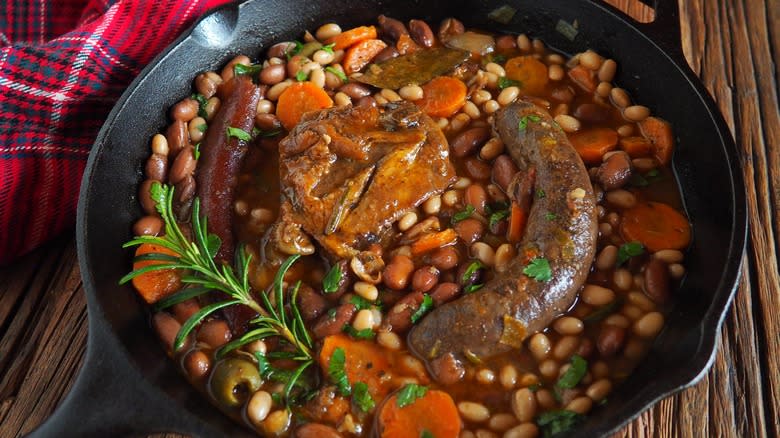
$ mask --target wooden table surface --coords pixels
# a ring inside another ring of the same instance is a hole
[[[780,436],[780,277],[777,272],[780,244],[780,117],[778,113],[778,72],[775,64],[780,58],[780,0],[680,0],[683,49],[690,64],[715,98],[737,141],[747,187],[750,232],[739,291],[721,333],[716,362],[704,379],[694,386],[656,404],[616,435],[632,437],[745,437]],[[76,255],[74,237],[71,232],[0,270],[0,437],[24,436],[47,418],[67,393],[78,372],[85,349],[87,329],[86,306]],[[649,12],[634,0],[608,0],[613,4],[646,20]]]

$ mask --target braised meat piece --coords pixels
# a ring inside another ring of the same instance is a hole
[[[285,232],[277,232],[276,249],[287,254],[302,252],[300,242],[306,238],[295,233],[297,229],[314,238],[332,259],[353,257],[372,243],[381,242],[383,234],[394,221],[432,195],[442,191],[457,177],[449,156],[447,140],[433,120],[411,103],[390,103],[385,105],[334,108],[308,114],[280,144],[280,173],[282,192],[282,202],[279,221],[274,228]]]

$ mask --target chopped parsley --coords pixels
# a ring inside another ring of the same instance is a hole
[[[532,392],[535,392],[543,387],[542,386],[542,385],[538,383],[534,383],[536,384],[529,385],[527,388]]]
[[[358,407],[362,412],[367,413],[375,407],[375,402],[372,398],[368,391],[368,385],[363,382],[355,382],[353,389],[352,400]]]
[[[411,322],[415,323],[423,317],[433,306],[433,301],[432,297],[428,294],[423,294],[423,300],[419,307],[411,316]]]
[[[356,339],[372,339],[376,336],[374,332],[371,328],[367,328],[359,330],[355,329],[351,324],[344,324],[342,331],[346,333],[350,336]]]
[[[471,281],[471,277],[475,272],[483,267],[482,263],[476,259],[470,263],[462,276],[462,283],[468,283]]]
[[[335,68],[331,66],[328,66],[324,68],[326,72],[329,72],[337,76],[341,81],[345,83],[349,82],[348,78],[344,72]]]
[[[381,302],[377,301],[378,302],[373,302],[366,299],[358,295],[353,295],[349,301],[351,304],[355,305],[357,310],[370,309],[373,307],[381,307]]]
[[[464,210],[454,214],[451,219],[451,223],[454,224],[464,220],[472,216],[475,211],[475,207],[471,205],[466,205]]]
[[[644,252],[644,247],[638,240],[633,242],[629,242],[621,245],[618,251],[617,262],[617,266],[621,265],[633,257],[642,255]]]
[[[191,94],[191,98],[197,101],[199,105],[198,112],[198,116],[205,118],[209,116],[208,115],[205,109],[205,107],[207,103],[207,99],[202,95],[198,93]]]
[[[549,212],[545,214],[545,216],[546,220],[551,221],[552,221],[556,220],[558,216],[555,213]]]
[[[233,137],[243,141],[252,141],[252,136],[241,128],[237,128],[229,126],[226,129],[227,138],[229,139]]]
[[[544,190],[540,188],[536,190],[535,195],[537,199],[542,199],[546,197],[546,194]]]
[[[199,132],[204,133],[205,133],[208,127],[207,124],[203,123],[196,126],[196,128]]]
[[[587,372],[588,363],[585,359],[578,355],[575,355],[571,357],[570,366],[564,374],[560,377],[556,383],[556,387],[564,389],[570,389],[576,387],[585,375]]]
[[[195,160],[198,160],[201,154],[199,149],[200,149],[201,142],[199,142],[194,145],[194,156]]]
[[[421,433],[420,438],[435,438],[434,434],[428,430],[426,429],[424,429]]]
[[[323,285],[323,292],[327,294],[336,292],[338,290],[343,274],[340,264],[336,263],[329,270],[323,280],[322,287]]]
[[[502,220],[508,217],[510,213],[510,209],[504,209],[506,210],[502,210],[496,211],[490,214],[489,219],[489,225],[491,228],[495,226]]]
[[[262,64],[244,65],[239,63],[234,65],[234,75],[246,75],[253,76],[259,73],[263,69]]]
[[[427,392],[428,388],[427,387],[415,384],[406,384],[397,394],[396,399],[396,403],[399,408],[402,408],[411,404],[415,402],[419,398],[423,397]]]
[[[530,261],[528,265],[524,268],[523,273],[527,276],[541,282],[548,282],[552,277],[552,271],[548,260],[543,257],[536,257]]]
[[[295,77],[296,81],[301,82],[306,81],[308,77],[308,73],[307,73],[302,69],[301,69],[296,73]]]
[[[260,129],[256,127],[253,127],[252,133],[252,137],[256,137],[255,138],[259,137],[264,138],[273,137],[278,135],[283,132],[281,128],[273,129],[266,131]]]
[[[345,369],[345,353],[342,347],[337,347],[332,354],[328,366],[328,374],[331,380],[336,384],[340,394],[345,397],[350,395],[352,389],[348,380]]]
[[[466,286],[464,289],[464,293],[468,294],[476,291],[480,289],[485,285],[483,284],[473,284]]]
[[[541,121],[541,117],[535,114],[530,114],[522,117],[521,118],[518,125],[518,129],[522,132],[526,130],[529,122],[537,123]]]
[[[320,48],[320,50],[322,50],[328,53],[332,54],[334,53],[334,49],[335,43],[330,43],[332,44],[325,45]]]
[[[536,419],[536,423],[541,429],[545,438],[559,436],[574,429],[580,422],[584,420],[584,416],[573,411],[565,410],[559,410],[555,411],[550,411],[540,414]]]
[[[513,86],[517,86],[518,88],[522,84],[518,81],[514,80],[504,77],[499,77],[497,84],[500,90]]]
[[[285,54],[288,60],[293,56],[299,53],[300,53],[304,46],[305,45],[301,42],[297,40],[293,42],[294,46],[295,47],[289,48],[289,46]]]

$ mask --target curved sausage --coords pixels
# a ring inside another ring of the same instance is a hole
[[[238,174],[242,160],[247,150],[246,142],[233,137],[228,137],[226,132],[228,127],[238,128],[250,134],[253,130],[257,104],[260,98],[260,89],[254,84],[249,76],[238,75],[220,87],[226,96],[210,124],[200,149],[201,154],[197,168],[197,184],[202,212],[207,217],[209,229],[221,239],[222,244],[216,258],[223,261],[232,261],[234,252],[234,240],[232,228],[232,213]]]
[[[528,102],[517,102],[496,113],[495,128],[519,169],[510,188],[529,172],[536,172],[535,199],[530,209],[528,224],[516,258],[511,262],[506,272],[498,274],[478,291],[437,308],[414,327],[409,336],[409,346],[419,357],[429,361],[450,353],[462,359],[465,350],[479,357],[488,357],[520,346],[526,337],[545,328],[552,320],[570,307],[587,276],[594,257],[597,234],[597,219],[594,193],[584,165],[564,134],[546,111]],[[548,281],[538,281],[523,273],[532,259],[544,257],[549,263],[552,275]]]

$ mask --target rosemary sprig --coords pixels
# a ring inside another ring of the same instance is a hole
[[[178,351],[194,327],[208,316],[222,308],[239,304],[248,306],[258,313],[258,317],[252,321],[253,329],[221,348],[217,353],[219,357],[254,340],[275,336],[283,338],[293,347],[295,354],[293,359],[301,362],[294,376],[299,377],[313,362],[313,344],[296,304],[296,298],[300,282],[294,286],[288,306],[285,305],[283,279],[288,269],[301,256],[297,255],[289,257],[278,270],[271,291],[260,294],[261,303],[253,297],[248,279],[250,256],[241,246],[235,253],[235,268],[226,264],[217,265],[214,258],[221,245],[219,237],[208,232],[207,219],[200,216],[200,204],[197,197],[193,201],[191,222],[194,241],[185,236],[178,224],[173,213],[173,187],[154,182],[150,193],[165,224],[165,236],[139,236],[124,244],[125,248],[148,243],[166,248],[174,252],[177,256],[155,253],[149,253],[136,257],[135,261],[150,260],[161,262],[137,269],[124,276],[119,283],[123,284],[144,273],[158,270],[179,269],[187,273],[182,278],[182,282],[190,286],[159,302],[154,308],[160,309],[211,291],[222,291],[231,298],[206,306],[189,318],[182,326],[174,342],[174,349]],[[269,297],[273,293],[273,304]]]

